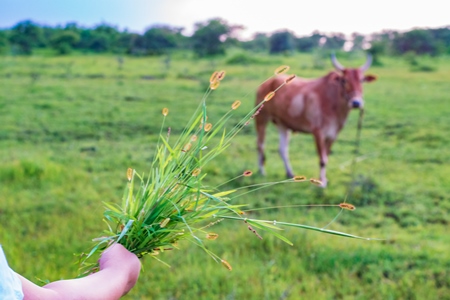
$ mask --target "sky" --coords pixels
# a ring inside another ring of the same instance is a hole
[[[288,29],[298,36],[306,36],[317,30],[324,33],[340,32],[349,35],[354,32],[365,34],[376,33],[386,29],[403,31],[415,28],[436,28],[450,25],[450,17],[444,0],[411,1],[397,0],[311,0],[307,1],[297,0],[268,1],[264,0],[147,0],[0,0],[0,28],[9,28],[20,21],[30,19],[40,24],[52,26],[75,22],[82,26],[91,27],[101,23],[106,23],[117,26],[121,30],[127,29],[133,32],[141,33],[151,25],[162,24],[185,28],[184,34],[189,35],[193,32],[195,23],[218,17],[224,19],[231,25],[242,25],[246,28],[240,32],[242,39],[250,38],[255,32],[270,33],[279,30]]]

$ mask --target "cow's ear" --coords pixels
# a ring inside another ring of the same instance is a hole
[[[339,74],[336,72],[332,72],[329,76],[329,82],[334,83],[340,83],[343,77]]]
[[[371,82],[376,80],[377,78],[376,76],[372,75],[365,75],[364,77],[364,81],[367,82]]]

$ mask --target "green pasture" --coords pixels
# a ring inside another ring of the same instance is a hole
[[[358,208],[354,211],[345,211],[327,228],[360,236],[385,239],[381,241],[357,240],[294,228],[284,230],[283,234],[295,244],[291,246],[265,233],[261,240],[242,223],[226,220],[210,229],[220,235],[216,241],[207,241],[209,248],[232,265],[231,272],[213,260],[202,250],[186,242],[179,243],[181,249],[162,253],[157,257],[169,264],[170,268],[150,257],[143,258],[144,268],[138,283],[124,299],[450,299],[450,166],[450,57],[418,57],[414,66],[401,57],[381,57],[382,66],[372,66],[368,73],[377,75],[378,81],[365,85],[366,106],[359,155],[354,154],[358,112],[353,112],[333,148],[328,167],[329,185],[325,190],[305,182],[274,185],[231,200],[258,209],[250,215],[260,219],[283,221],[321,227],[326,225],[340,212],[338,207],[282,207],[292,205],[352,203]],[[253,107],[256,88],[280,65],[290,65],[290,72],[305,77],[319,77],[331,69],[330,60],[311,55],[275,56],[233,53],[224,58],[198,60],[183,52],[167,57],[145,57],[141,58],[91,55],[62,57],[0,57],[0,240],[12,268],[38,284],[77,276],[77,254],[88,250],[93,244],[90,240],[100,235],[105,226],[102,221],[103,201],[120,201],[127,181],[126,170],[130,167],[141,173],[148,172],[163,118],[161,111],[165,106],[170,110],[163,129],[163,135],[170,126],[174,141],[192,115],[208,86],[211,73],[216,70],[226,70],[226,77],[207,99],[209,122],[217,121],[237,98],[243,102],[229,123],[232,127]],[[257,175],[256,134],[251,124],[240,132],[230,147],[204,170],[208,186],[214,187],[250,169],[256,174],[225,184],[226,189],[284,179],[284,170],[278,154],[278,136],[274,126],[268,127],[266,177]],[[317,177],[319,170],[312,135],[294,134],[290,146],[291,162],[298,176]],[[343,54],[337,58],[346,66],[358,66],[364,62],[364,55]]]

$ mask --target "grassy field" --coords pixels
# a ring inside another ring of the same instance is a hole
[[[369,73],[377,75],[379,80],[365,86],[366,111],[362,131],[360,153],[353,172],[352,165],[358,113],[353,112],[334,146],[328,169],[329,187],[321,189],[308,183],[277,185],[240,197],[235,201],[256,208],[279,206],[252,214],[258,218],[321,226],[328,224],[340,210],[334,207],[280,208],[285,205],[306,204],[338,204],[344,200],[357,206],[355,211],[344,211],[329,228],[362,236],[386,239],[382,241],[353,240],[304,230],[288,229],[284,233],[295,245],[290,246],[266,234],[261,241],[243,224],[223,221],[214,230],[221,236],[207,245],[234,266],[231,272],[216,263],[200,249],[188,243],[180,243],[181,249],[159,255],[171,268],[147,257],[143,261],[144,270],[136,286],[124,299],[450,299],[450,236],[448,232],[450,217],[450,169],[448,162],[450,155],[450,58],[418,58],[419,64],[430,67],[421,69],[400,58],[383,57],[383,66],[372,66]],[[131,167],[142,173],[148,170],[162,122],[161,108],[167,107],[171,110],[166,122],[174,136],[179,134],[195,109],[208,85],[210,75],[214,70],[225,69],[227,74],[219,89],[208,98],[209,116],[213,122],[226,112],[233,101],[240,98],[242,105],[231,121],[232,126],[253,107],[256,87],[281,64],[290,65],[292,73],[305,77],[321,76],[331,69],[331,63],[305,54],[283,57],[231,54],[225,58],[213,60],[196,60],[186,53],[178,53],[169,58],[118,58],[113,56],[29,57],[0,57],[0,240],[12,268],[37,283],[75,277],[77,272],[75,253],[86,252],[103,229],[103,201],[120,201],[126,182],[126,169]],[[232,146],[206,169],[208,185],[214,186],[249,169],[256,171],[256,138],[253,126],[248,126],[236,138]],[[312,137],[308,135],[293,135],[290,148],[291,161],[297,174],[318,177],[318,161]],[[277,152],[278,140],[275,128],[271,125],[267,140],[267,177],[253,176],[229,183],[224,188],[236,187],[284,179],[284,170]],[[345,66],[358,66],[364,62],[364,56],[344,55],[338,58]],[[231,64],[239,57],[242,63]]]

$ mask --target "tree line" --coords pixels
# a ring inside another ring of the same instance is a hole
[[[29,55],[38,49],[51,49],[55,54],[62,55],[69,54],[74,51],[85,53],[115,53],[131,55],[161,55],[177,49],[190,49],[199,57],[223,55],[228,47],[237,47],[257,52],[264,52],[272,54],[299,52],[311,52],[319,49],[330,50],[366,50],[372,53],[375,57],[382,54],[393,55],[401,55],[407,53],[434,55],[450,54],[450,26],[431,29],[414,29],[404,32],[388,30],[368,35],[353,33],[349,40],[343,33],[323,33],[316,31],[307,36],[299,37],[289,30],[283,30],[270,33],[256,33],[251,40],[244,41],[238,40],[238,34],[244,27],[240,25],[233,25],[220,18],[216,18],[194,24],[194,33],[190,36],[183,35],[183,28],[166,25],[155,25],[148,28],[141,34],[120,30],[116,26],[105,23],[89,28],[83,27],[74,22],[61,26],[47,26],[38,24],[30,20],[21,21],[10,28],[0,29],[0,54]]]

